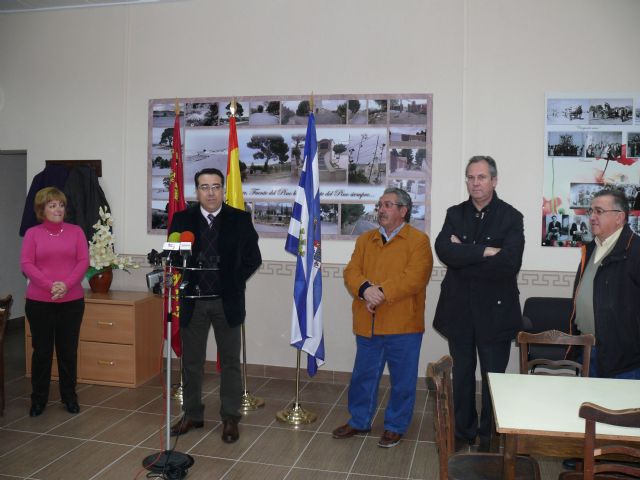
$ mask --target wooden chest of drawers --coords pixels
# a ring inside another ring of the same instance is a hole
[[[87,291],[85,295],[85,310],[81,327],[78,354],[78,382],[125,387],[136,387],[147,381],[161,371],[161,360],[163,337],[162,299],[146,292],[120,291],[111,291],[106,294],[97,294]],[[26,321],[25,333],[26,370],[29,377],[31,372],[31,339],[29,325]],[[57,365],[54,357],[52,369],[52,378],[57,378]]]

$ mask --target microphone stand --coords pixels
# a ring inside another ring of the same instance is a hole
[[[194,459],[190,455],[169,449],[171,442],[171,395],[168,393],[171,385],[171,361],[172,357],[171,350],[172,319],[173,273],[171,254],[169,254],[165,268],[165,289],[168,289],[167,310],[163,316],[166,320],[167,324],[167,337],[165,343],[166,366],[165,379],[166,390],[165,393],[166,402],[165,407],[166,422],[165,435],[165,444],[166,450],[163,452],[152,454],[144,458],[142,464],[144,468],[152,472],[164,474],[167,473],[169,478],[183,479],[187,474],[187,470],[194,464]]]

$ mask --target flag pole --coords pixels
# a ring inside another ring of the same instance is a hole
[[[171,397],[182,405],[183,403],[183,389],[182,366],[182,355],[179,358],[179,368],[180,374],[179,381],[175,384],[171,385],[172,389]],[[174,110],[176,118],[179,118],[180,112],[180,107],[178,98],[176,98],[175,103]],[[184,185],[179,185],[180,191],[183,192]]]
[[[314,413],[306,410],[299,404],[300,380],[301,349],[297,349],[296,381],[296,394],[294,404],[289,408],[277,412],[276,417],[279,421],[292,425],[304,425],[312,423],[317,419],[317,415]]]
[[[315,340],[318,344],[308,346],[314,354],[309,354],[308,365],[308,373],[312,376],[316,373],[318,359],[324,362],[324,349],[321,319],[321,266],[320,225],[317,211],[319,208],[317,150],[314,110],[314,100],[312,91],[309,102],[309,119],[305,141],[305,158],[302,173],[296,194],[285,250],[297,256],[296,269],[296,280],[301,280],[300,284],[304,285],[302,289],[297,290],[294,283],[294,308],[292,318],[292,334],[291,345],[297,346],[296,377],[296,394],[294,403],[290,408],[277,412],[276,420],[292,425],[301,425],[313,423],[318,417],[315,413],[305,410],[299,403],[301,352],[307,339]],[[298,331],[302,324],[307,322],[311,313],[315,322],[317,313],[320,324],[314,326],[319,329],[314,332],[315,337]],[[315,198],[312,203],[307,202],[305,197],[310,194]],[[318,309],[315,308],[316,300],[320,304]],[[301,320],[300,311],[306,319]],[[318,297],[318,286],[320,293]]]
[[[242,195],[241,179],[239,176],[239,157],[235,119],[237,108],[237,102],[235,96],[231,100],[229,108],[231,114],[230,123],[230,141],[228,157],[227,174],[227,204],[233,207],[243,210],[245,209],[244,202]],[[245,412],[253,411],[263,407],[265,403],[264,399],[254,396],[248,391],[246,349],[246,333],[245,324],[241,323],[242,370],[243,392],[241,398],[241,404],[240,411]],[[239,197],[234,195],[229,195],[229,190],[233,182],[233,188],[239,189]],[[232,146],[231,139],[232,135],[235,139]],[[237,152],[232,156],[232,148]],[[230,162],[234,162],[233,166]]]
[[[172,385],[173,389],[172,390],[172,398],[180,403],[180,405],[183,405],[183,399],[184,401],[183,393],[183,389],[182,366],[182,357],[179,357],[179,365],[180,377],[179,382]]]
[[[245,412],[252,411],[264,406],[265,402],[263,398],[256,397],[249,392],[247,388],[246,353],[246,343],[245,326],[243,322],[241,325],[241,335],[243,359],[242,367],[243,385],[243,391],[241,401],[241,411]]]

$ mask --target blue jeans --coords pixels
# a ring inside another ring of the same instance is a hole
[[[598,371],[597,360],[597,347],[592,347],[590,360],[589,377],[599,377]],[[610,378],[623,379],[640,380],[640,368],[620,373],[615,375]]]
[[[391,391],[384,417],[384,429],[404,435],[410,424],[415,403],[419,356],[423,334],[418,332],[408,334],[384,335],[374,335],[370,338],[356,335],[357,352],[348,394],[348,406],[351,417],[348,423],[351,427],[361,430],[369,430],[376,412],[379,383],[386,363],[388,365],[391,383]]]

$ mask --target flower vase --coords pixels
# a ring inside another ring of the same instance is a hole
[[[109,291],[113,278],[113,273],[111,267],[107,267],[94,275],[88,280],[92,292],[97,293],[106,293]]]

